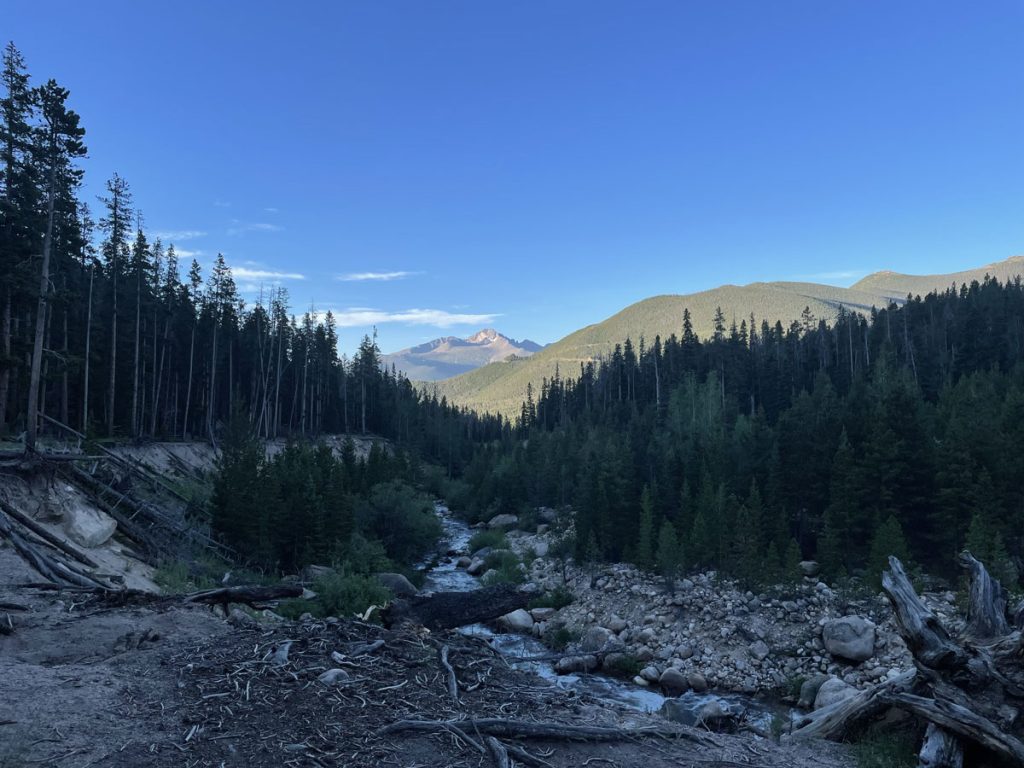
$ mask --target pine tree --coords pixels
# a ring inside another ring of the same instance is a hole
[[[684,555],[675,528],[670,521],[664,520],[659,529],[657,542],[656,561],[657,569],[666,579],[673,580],[678,574],[684,563]]]
[[[637,541],[634,561],[641,568],[645,570],[651,570],[655,564],[653,550],[653,505],[649,486],[645,485],[641,497]]]
[[[43,241],[39,286],[28,398],[26,444],[29,449],[34,449],[38,420],[37,414],[43,351],[43,340],[48,308],[48,297],[51,281],[51,264],[54,248],[56,212],[59,196],[71,197],[81,178],[81,172],[74,167],[74,160],[85,155],[86,150],[82,140],[85,131],[79,126],[79,116],[66,107],[69,92],[51,80],[35,92],[43,122],[36,132],[36,152],[45,181],[46,219]]]
[[[909,556],[908,549],[902,526],[894,515],[889,515],[886,519],[877,529],[871,543],[867,564],[867,577],[871,585],[877,589],[881,588],[881,573],[888,568],[888,557],[895,556],[909,568]]]

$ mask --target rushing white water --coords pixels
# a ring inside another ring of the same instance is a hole
[[[641,712],[657,712],[663,705],[667,698],[657,691],[600,673],[559,675],[555,672],[551,661],[524,661],[516,663],[514,659],[550,655],[551,651],[540,640],[528,635],[497,632],[482,624],[461,628],[461,633],[482,637],[516,667],[530,671],[560,688],[583,692],[600,699],[609,700]],[[436,503],[436,511],[444,531],[439,557],[422,565],[427,572],[423,587],[423,592],[468,591],[480,587],[477,579],[456,566],[458,556],[466,552],[472,533],[467,525],[453,516],[444,504]],[[701,694],[690,691],[677,698],[684,708],[692,712],[695,720],[704,706],[715,700],[725,713],[745,714],[747,721],[766,729],[779,709],[768,703],[740,695],[707,693]]]

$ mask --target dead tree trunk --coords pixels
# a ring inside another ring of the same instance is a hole
[[[526,606],[530,596],[507,583],[465,592],[441,592],[393,601],[381,614],[386,626],[393,626],[403,622],[410,622],[434,630],[450,629],[495,619],[512,611]]]
[[[992,755],[1009,764],[1024,766],[1024,724],[1018,714],[1024,704],[1024,647],[1020,631],[1010,629],[1005,590],[970,553],[964,552],[958,560],[970,577],[968,624],[964,636],[955,639],[918,597],[899,559],[889,557],[890,569],[883,573],[882,586],[892,605],[900,634],[913,656],[915,669],[894,680],[886,681],[850,699],[810,714],[796,724],[795,737],[820,736],[839,738],[891,706],[909,712],[929,724],[919,756],[919,765],[934,768],[960,768],[964,763],[964,751]]]

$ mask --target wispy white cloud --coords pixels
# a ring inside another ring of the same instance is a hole
[[[234,219],[231,226],[227,231],[227,235],[234,236],[249,232],[275,232],[280,231],[284,228],[275,224],[264,222],[246,222]]]
[[[390,281],[402,279],[420,273],[409,271],[391,271],[389,272],[369,272],[351,273],[338,276],[338,280],[349,282],[374,281]]]
[[[263,210],[268,213],[275,214],[279,212],[279,209],[275,207],[265,207]]]
[[[179,259],[191,259],[200,257],[205,253],[201,250],[192,250],[175,247],[175,253]]]
[[[162,241],[177,242],[190,240],[205,237],[208,232],[196,230],[169,230],[167,231],[158,231],[153,233],[154,237],[161,239]]]
[[[388,324],[423,325],[444,328],[460,325],[478,326],[488,324],[500,316],[499,314],[481,314],[453,313],[437,309],[411,309],[399,311],[387,311],[356,307],[333,311],[335,321],[339,327],[355,327]]]
[[[220,199],[215,199],[213,202],[213,206],[221,208],[227,208],[231,207],[231,203]]]
[[[232,267],[232,274],[236,279],[243,280],[306,280],[306,275],[299,273],[293,273],[262,269],[254,269],[247,267]]]

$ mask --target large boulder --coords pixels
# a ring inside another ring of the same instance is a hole
[[[845,700],[856,694],[856,689],[839,678],[833,677],[822,683],[815,698],[814,705],[814,709],[817,710],[824,708]]]
[[[686,676],[679,670],[673,667],[668,667],[662,673],[659,679],[659,683],[668,695],[678,695],[686,692],[689,688],[689,684]]]
[[[750,653],[756,660],[764,660],[770,653],[770,647],[762,640],[757,640],[749,646]]]
[[[517,609],[501,617],[500,621],[511,630],[521,632],[528,632],[533,629],[534,619],[526,609]]]
[[[90,507],[69,504],[63,509],[64,529],[69,538],[81,547],[88,548],[99,547],[108,541],[113,535],[117,527],[116,521],[104,512]]]
[[[868,620],[858,616],[848,616],[828,621],[823,628],[823,642],[827,650],[834,656],[856,662],[864,661],[872,657],[874,653],[875,635],[875,625]]]
[[[818,575],[820,571],[820,567],[818,561],[808,560],[799,562],[799,567],[803,576],[808,577],[814,577]]]
[[[306,565],[300,572],[300,580],[308,582],[313,582],[325,577],[331,576],[337,573],[335,569],[329,566],[315,565]]]
[[[380,583],[388,589],[397,597],[411,597],[417,595],[419,591],[404,575],[396,573],[384,572],[376,574],[376,577]]]
[[[492,529],[501,529],[506,530],[514,528],[518,523],[518,516],[506,513],[495,515],[488,523],[488,527]]]
[[[696,672],[692,672],[686,676],[689,687],[698,693],[702,693],[708,691],[708,684],[704,676]]]
[[[481,558],[478,557],[473,559],[469,566],[467,566],[466,571],[470,576],[477,576],[483,573],[486,566],[485,561]]]
[[[818,693],[821,687],[830,677],[826,675],[815,675],[805,679],[801,685],[798,702],[797,706],[802,709],[811,709],[814,705]]]
[[[583,635],[579,643],[579,649],[587,653],[595,653],[604,649],[609,643],[612,637],[612,633],[608,629],[599,626],[595,626],[588,629]]]

